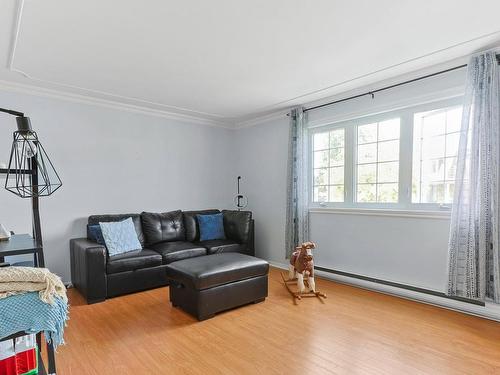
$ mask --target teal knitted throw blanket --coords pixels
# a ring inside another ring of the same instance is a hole
[[[64,329],[66,321],[68,318],[68,304],[60,297],[56,297],[53,305],[44,302],[40,300],[38,292],[29,292],[0,299],[0,338],[6,337],[18,332],[35,333],[44,332],[47,342],[52,341],[55,347],[64,343]]]

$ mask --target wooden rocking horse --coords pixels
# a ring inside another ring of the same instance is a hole
[[[284,274],[281,273],[284,283],[287,289],[293,297],[295,303],[303,297],[318,297],[322,302],[322,298],[326,298],[326,294],[316,291],[314,276],[314,265],[312,251],[317,246],[312,242],[305,242],[294,251],[290,259],[288,279],[286,279]],[[297,283],[298,291],[292,290],[290,284],[294,284]]]

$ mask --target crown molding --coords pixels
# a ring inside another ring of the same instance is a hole
[[[233,123],[224,121],[213,120],[208,118],[169,111],[131,104],[123,103],[124,102],[100,98],[93,96],[72,93],[65,91],[46,88],[38,86],[9,81],[0,80],[0,90],[56,99],[68,101],[81,104],[94,105],[112,109],[153,116],[192,123],[220,127],[228,129],[234,129]]]
[[[233,125],[233,129],[240,129],[255,126],[264,123],[283,118],[290,112],[290,109],[282,110],[277,111],[273,112],[267,114],[249,118],[250,119],[240,121],[236,120]]]

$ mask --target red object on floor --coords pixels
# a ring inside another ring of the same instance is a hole
[[[13,340],[9,340],[0,342],[0,374],[5,375],[18,375],[16,361],[16,355],[14,349]]]
[[[0,360],[0,374],[5,375],[18,375],[16,361],[15,355],[10,357],[5,359]]]
[[[15,358],[16,362],[17,370],[17,375],[21,375],[25,374],[30,373],[37,368],[37,360],[36,358],[37,354],[36,349],[33,348],[16,354]],[[2,374],[1,370],[0,374]]]
[[[15,339],[15,354],[17,369],[17,375],[24,375],[37,373],[37,363],[36,336],[33,334],[24,336]]]

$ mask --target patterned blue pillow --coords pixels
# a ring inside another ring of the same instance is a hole
[[[223,222],[223,216],[222,212],[217,214],[207,215],[197,215],[199,225],[200,233],[200,241],[215,240],[222,239],[226,239]]]
[[[140,243],[131,217],[127,219],[119,222],[100,222],[99,224],[105,241],[109,256],[118,255],[127,252],[142,249],[142,247]]]
[[[104,238],[102,234],[101,228],[99,224],[94,224],[96,225],[88,225],[89,235],[89,239],[101,245],[106,245],[105,242]]]

